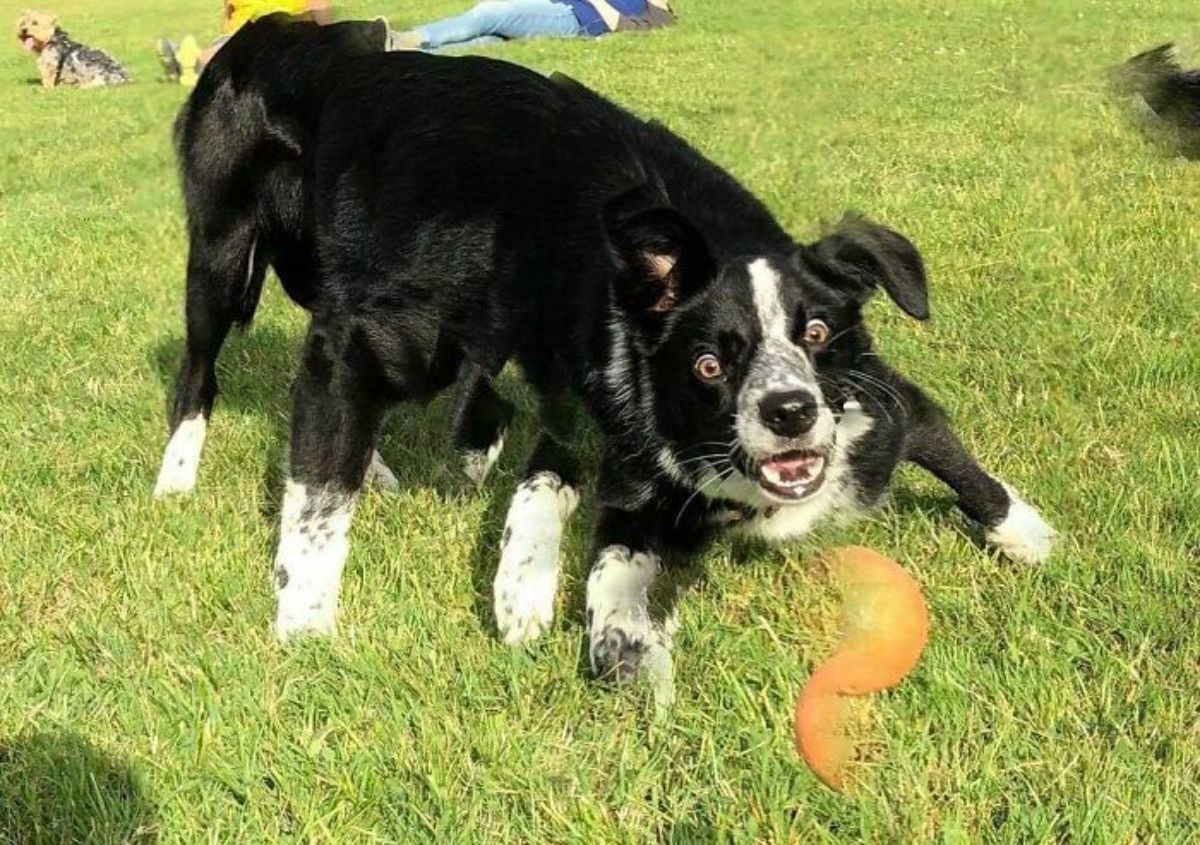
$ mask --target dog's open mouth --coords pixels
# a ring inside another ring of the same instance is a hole
[[[23,32],[18,35],[18,40],[24,49],[37,53],[42,45],[34,36],[26,32]]]
[[[827,461],[825,454],[812,450],[795,450],[782,453],[760,462],[758,466],[757,479],[760,486],[768,493],[778,498],[789,500],[799,500],[815,492],[824,481]]]

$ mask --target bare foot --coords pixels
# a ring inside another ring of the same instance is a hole
[[[390,33],[389,38],[388,49],[392,51],[405,50],[419,50],[423,44],[423,38],[417,31],[407,31],[406,32]]]

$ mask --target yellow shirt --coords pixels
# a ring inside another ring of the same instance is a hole
[[[307,0],[227,0],[227,4],[232,10],[223,28],[223,34],[231,34],[247,22],[277,12],[284,12],[295,15],[305,13],[308,9]]]

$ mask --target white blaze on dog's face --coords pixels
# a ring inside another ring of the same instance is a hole
[[[790,501],[805,497],[820,487],[837,438],[834,415],[821,390],[811,350],[796,342],[793,321],[782,292],[783,278],[767,257],[750,261],[747,268],[760,337],[738,394],[735,428],[739,444],[757,473],[756,481],[768,498]],[[813,329],[825,322],[813,320]]]

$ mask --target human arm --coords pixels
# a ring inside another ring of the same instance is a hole
[[[308,0],[308,10],[313,20],[318,24],[325,25],[332,23],[332,12],[329,0]]]

